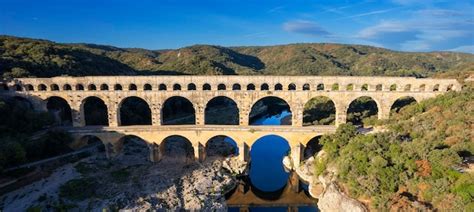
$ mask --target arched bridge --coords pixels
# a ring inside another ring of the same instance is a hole
[[[244,160],[248,158],[248,150],[257,138],[270,134],[278,135],[288,140],[292,149],[291,153],[294,159],[301,159],[301,149],[312,137],[335,131],[336,126],[346,122],[346,115],[350,104],[356,99],[363,96],[371,97],[376,103],[379,119],[384,119],[389,117],[391,107],[398,98],[411,97],[418,101],[435,96],[450,90],[461,90],[460,84],[454,79],[422,79],[403,77],[294,76],[92,76],[86,77],[20,78],[0,84],[1,95],[27,98],[37,110],[47,110],[48,101],[54,98],[66,102],[70,109],[72,126],[66,129],[79,139],[87,134],[97,136],[106,144],[111,144],[107,155],[112,155],[120,151],[120,138],[127,135],[135,135],[147,141],[151,149],[151,160],[159,160],[160,154],[158,147],[165,138],[172,135],[180,135],[186,137],[193,145],[196,158],[202,159],[204,154],[202,146],[212,137],[218,135],[229,136],[239,144],[240,157]],[[249,126],[250,113],[254,105],[260,100],[267,97],[276,97],[287,103],[292,113],[290,126]],[[313,98],[321,96],[329,98],[335,105],[335,125],[325,126],[303,126],[303,113],[305,104]],[[206,109],[211,101],[218,97],[225,97],[237,105],[238,121],[235,125],[206,125]],[[174,126],[163,122],[163,111],[168,100],[176,97],[183,98],[192,105],[194,124]],[[122,122],[120,108],[130,98],[136,98],[145,102],[152,116],[146,126],[141,125],[127,126]],[[85,107],[91,99],[100,100],[105,112],[105,126],[87,126],[88,114]]]

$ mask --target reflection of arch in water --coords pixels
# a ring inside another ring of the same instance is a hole
[[[268,96],[260,99],[259,99],[253,103],[249,114],[249,125],[255,125],[254,122],[258,119],[262,117],[268,117],[279,114],[283,111],[285,111],[285,110],[289,112],[289,120],[282,124],[276,124],[279,125],[291,125],[292,116],[292,112],[291,108],[288,103],[284,99],[274,96]],[[259,108],[267,107],[264,113],[258,113],[260,112]]]

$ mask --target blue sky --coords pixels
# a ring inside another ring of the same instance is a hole
[[[445,0],[337,1],[293,0],[289,1],[211,0],[190,1],[178,0],[114,0],[29,0],[0,0],[0,34],[46,39],[64,43],[80,42],[152,49],[178,48],[195,44],[210,44],[228,46],[240,46],[267,45],[310,42],[323,42],[357,44],[364,44],[406,51],[424,51],[447,50],[474,53],[474,0]]]

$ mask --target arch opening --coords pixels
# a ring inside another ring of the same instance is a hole
[[[47,89],[46,85],[45,84],[41,84],[38,86],[38,90],[41,91],[46,91]],[[8,88],[7,86],[5,90],[8,90]]]
[[[83,112],[86,126],[108,126],[108,110],[106,105],[104,101],[98,97],[92,96],[91,97],[87,97],[83,102]]]
[[[150,108],[147,102],[141,98],[133,96],[125,98],[119,106],[120,118],[120,126],[141,125],[152,125],[152,116]]]
[[[79,141],[80,143],[79,145],[82,149],[95,147],[95,151],[101,153],[105,153],[105,147],[102,141],[96,136],[90,135],[86,135],[82,137],[81,137]],[[105,157],[105,154],[102,155]]]
[[[207,83],[203,85],[202,89],[205,90],[211,90],[211,85]]]
[[[252,84],[248,84],[247,86],[247,90],[255,90],[255,85],[251,83]]]
[[[173,135],[164,139],[162,143],[160,145],[160,150],[162,157],[162,161],[170,161],[175,162],[186,163],[192,161],[194,161],[194,149],[191,142],[186,138],[182,136],[177,135]]]
[[[162,125],[178,125],[195,124],[196,122],[195,110],[193,104],[187,99],[183,97],[179,96],[169,97],[164,103],[161,113],[162,117]]]
[[[76,90],[84,90],[84,86],[82,84],[78,84],[74,87],[76,87]]]
[[[398,113],[404,108],[407,106],[414,104],[418,103],[417,102],[413,97],[407,96],[406,97],[402,97],[397,99],[392,105],[390,109],[390,115],[392,115],[396,113]]]
[[[167,86],[164,84],[160,84],[159,86],[159,90],[167,90]]]
[[[206,157],[228,157],[237,156],[239,152],[238,149],[237,143],[231,138],[227,136],[222,135],[218,135],[213,137],[207,141],[206,146]]]
[[[338,91],[339,89],[339,84],[337,83],[335,83],[333,84],[331,89],[333,90],[331,91]]]
[[[282,99],[277,97],[269,96],[270,97],[265,97],[261,99],[254,103],[251,109],[249,116],[249,125],[291,125],[292,119],[291,109],[287,102]]]
[[[290,83],[288,86],[288,90],[296,90],[296,85],[294,83]]]
[[[181,85],[179,84],[174,84],[173,86],[173,90],[181,90]]]
[[[317,91],[323,91],[325,87],[324,84],[320,83],[322,84],[318,84],[317,87]]]
[[[196,90],[196,85],[193,83],[189,83],[187,87],[187,90]]]
[[[121,144],[121,151],[119,155],[116,159],[117,159],[128,165],[134,165],[145,164],[150,163],[150,156],[151,152],[147,142],[143,139],[137,136],[133,135],[126,135],[119,140],[119,144]]]
[[[305,147],[303,153],[303,159],[306,160],[309,158],[314,156],[321,151],[323,146],[320,144],[320,140],[322,136],[315,136],[309,141],[308,142]]]
[[[59,86],[56,84],[51,84],[50,86],[50,90],[53,91],[59,91]]]
[[[261,89],[259,90],[269,90],[269,85],[266,83],[265,83],[261,85]]]
[[[363,121],[366,120],[377,118],[378,111],[378,107],[376,102],[370,97],[366,96],[363,96],[356,99],[351,102],[348,108],[347,115],[347,122],[350,122],[355,125],[363,125]]]
[[[137,86],[134,84],[130,84],[128,88],[128,90],[132,91],[133,90],[137,90]]]
[[[143,90],[146,91],[151,91],[152,89],[152,85],[147,83],[147,84],[144,85]]]
[[[233,83],[232,90],[241,90],[241,85],[237,83],[235,83],[234,85]]]
[[[34,91],[34,89],[33,85],[29,84],[25,85],[25,90],[28,91]]]
[[[48,113],[52,116],[54,120],[56,125],[61,126],[72,126],[72,112],[70,107],[68,103],[65,99],[56,96],[52,96],[47,99],[47,107]]]
[[[335,124],[336,108],[334,102],[330,98],[322,96],[318,96],[320,97],[315,97],[311,99],[304,105],[303,118],[303,126],[318,125],[330,125]]]
[[[205,109],[205,124],[222,125],[239,125],[239,110],[235,101],[227,97],[223,96],[215,97],[208,102]]]
[[[123,85],[117,84],[114,85],[114,90],[119,91],[117,90],[122,90],[123,89],[122,86]]]
[[[226,90],[226,88],[225,84],[222,84],[222,83],[218,85],[218,90]]]
[[[101,90],[109,90],[109,86],[106,84],[101,84],[100,89]]]
[[[72,90],[72,89],[71,85],[67,84],[66,84],[64,85],[63,86],[63,90]]]

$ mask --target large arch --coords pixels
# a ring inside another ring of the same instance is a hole
[[[169,160],[183,162],[193,161],[194,159],[194,149],[192,144],[189,139],[183,136],[177,135],[172,135],[167,137],[166,137],[161,143],[159,147],[160,148],[160,152],[162,156],[162,160]]]
[[[351,122],[355,125],[362,125],[364,119],[372,117],[374,118],[378,115],[379,111],[379,107],[376,101],[372,98],[368,96],[362,96],[353,100],[349,105],[347,111],[347,122]]]
[[[205,124],[224,125],[239,125],[239,109],[235,101],[228,97],[224,96],[217,96],[212,99],[206,104],[205,113]]]
[[[143,139],[137,136],[133,135],[126,135],[119,139],[119,143],[121,146],[121,150],[118,158],[115,159],[121,160],[128,165],[132,165],[148,163],[150,162],[150,149],[148,143]]]
[[[397,99],[392,105],[390,109],[390,115],[400,112],[403,108],[412,104],[416,104],[417,103],[416,99],[410,96],[405,96]]]
[[[231,137],[223,135],[218,135],[209,139],[206,143],[206,157],[228,157],[235,156],[239,154],[237,143]]]
[[[167,99],[164,103],[161,111],[162,123],[164,125],[176,125],[195,124],[196,120],[195,109],[191,101],[186,98],[179,96],[174,96]]]
[[[288,141],[281,136],[269,134],[271,135],[266,135],[259,138],[253,143],[250,149],[250,153],[251,163],[249,173],[250,181],[251,179],[253,185],[260,190],[268,192],[280,190],[282,188],[286,185],[289,175],[284,169],[282,161],[284,157],[290,153],[290,146]]]
[[[120,123],[121,126],[138,125],[152,125],[152,115],[151,110],[147,102],[141,98],[135,96],[131,96],[124,99],[122,101],[119,105]]]
[[[83,148],[81,149],[96,147],[96,151],[102,153],[104,157],[105,157],[105,153],[104,155],[103,152],[105,152],[105,146],[103,142],[99,137],[92,135],[84,135],[79,139],[79,143],[77,145],[78,148]]]
[[[304,107],[303,116],[303,125],[307,126],[310,125],[330,125],[335,124],[336,108],[334,101],[328,97],[322,96],[314,97],[305,103]]]
[[[107,106],[103,100],[99,98],[94,96],[89,96],[91,97],[88,97],[83,100],[83,104],[81,108],[84,115],[85,125],[88,126],[93,125],[97,125],[108,126],[108,110]]]
[[[47,99],[47,101],[46,106],[48,111],[54,118],[56,124],[62,126],[72,126],[72,113],[71,108],[67,101],[61,97],[56,96],[52,96]]]
[[[322,146],[320,143],[321,135],[313,137],[311,140],[309,140],[304,149],[303,154],[303,159],[305,160],[313,156],[322,150]]]
[[[288,103],[284,100],[278,97],[272,96],[268,96],[260,99],[252,105],[249,117],[249,125],[291,125],[292,116],[292,112],[290,107]]]

